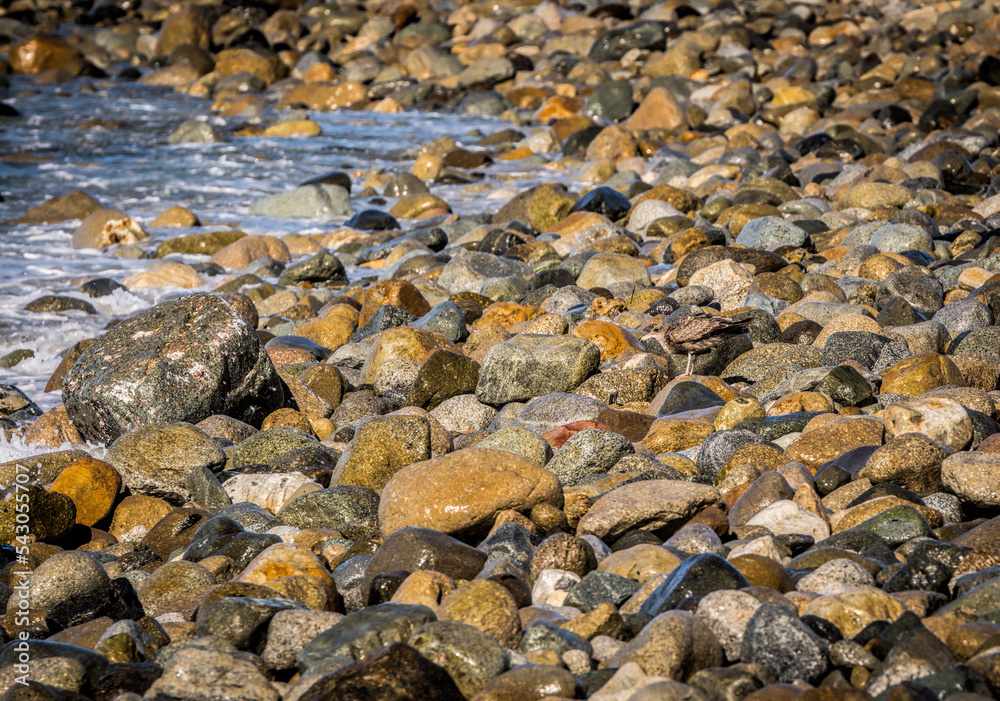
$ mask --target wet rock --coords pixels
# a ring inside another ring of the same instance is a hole
[[[520,401],[555,392],[568,392],[576,387],[597,368],[600,358],[598,347],[588,340],[572,337],[553,337],[520,335],[491,347],[483,361],[476,393],[481,402],[492,404],[503,404],[513,401]]]
[[[227,458],[221,448],[205,433],[191,424],[181,422],[170,424],[149,424],[132,430],[119,438],[107,453],[106,460],[117,469],[132,492],[160,498],[179,505],[192,497],[186,485],[188,474],[203,467],[211,471],[220,471],[225,464]]]
[[[612,540],[635,528],[651,531],[674,530],[703,508],[717,503],[720,497],[716,489],[707,485],[669,480],[655,480],[624,485],[604,495],[594,503],[578,525],[578,533],[595,535],[600,538]]]
[[[526,459],[503,451],[473,448],[456,452],[411,465],[397,472],[383,490],[379,510],[379,519],[382,532],[387,535],[402,527],[413,526],[432,528],[449,534],[491,527],[498,512],[509,509],[526,510],[538,504],[547,503],[557,507],[562,506],[562,495],[557,477]],[[454,480],[447,477],[460,468],[465,476],[463,480]]]
[[[305,671],[331,657],[341,657],[350,660],[359,660],[388,644],[407,641],[423,624],[436,620],[435,614],[425,606],[398,603],[393,602],[376,605],[350,614],[341,619],[333,626],[316,637],[306,645],[298,659],[299,670]]]
[[[27,304],[24,309],[27,311],[37,313],[56,313],[70,311],[82,311],[88,314],[96,314],[97,310],[89,303],[84,300],[68,297],[52,295],[47,295],[38,298]]]
[[[604,215],[614,222],[626,215],[631,207],[631,204],[627,198],[616,190],[606,186],[601,186],[591,190],[585,195],[578,199],[571,209],[571,213],[578,211],[589,211]],[[631,91],[629,87],[629,101],[631,101]],[[607,85],[616,85],[619,83],[611,83]]]
[[[25,511],[23,504],[27,503],[27,512],[31,514],[31,533],[40,541],[57,541],[68,534],[76,522],[76,513],[75,504],[69,496],[56,492],[50,492],[37,485],[30,485],[25,489],[10,489],[0,503],[0,537],[7,542],[13,542],[17,534],[18,514]],[[26,494],[27,500],[22,496]]]
[[[741,656],[744,661],[763,665],[774,671],[779,681],[790,682],[801,679],[812,684],[823,678],[830,667],[828,645],[799,618],[779,603],[764,603],[757,610],[747,625],[743,638]]]
[[[146,424],[179,421],[195,423],[214,414],[227,414],[251,424],[258,424],[268,412],[280,405],[283,394],[276,374],[254,331],[234,309],[216,296],[201,293],[164,303],[119,324],[88,347],[67,374],[63,389],[63,402],[76,428],[89,440],[109,443],[128,431]]]
[[[418,651],[423,657],[445,669],[449,674],[461,693],[468,697],[479,691],[492,679],[505,670],[505,658],[502,648],[489,636],[472,626],[454,621],[435,621],[422,626],[408,639],[408,644]]]
[[[253,701],[278,701],[280,695],[253,661],[239,657],[233,647],[227,643],[222,645],[210,638],[200,638],[192,641],[175,652],[165,667],[162,676],[153,683],[147,694],[154,696],[203,699],[226,697],[236,697]]]
[[[588,475],[608,472],[621,457],[634,451],[631,442],[625,437],[613,432],[596,429],[586,429],[574,435],[560,447],[551,461],[545,467],[557,476],[562,484],[574,485]]]
[[[180,124],[170,135],[168,139],[169,143],[174,144],[183,144],[220,143],[222,140],[211,125],[206,121],[195,119],[189,119]]]
[[[426,418],[414,416],[387,416],[369,418],[359,423],[354,436],[348,448],[341,457],[332,481],[338,484],[354,484],[380,491],[394,474],[407,465],[431,458],[430,425]]]
[[[739,589],[748,585],[747,581],[740,572],[725,560],[714,554],[703,553],[683,561],[650,595],[642,605],[641,611],[654,616],[674,609],[681,600],[691,596],[703,596],[715,591]]]
[[[923,434],[914,432],[897,435],[892,438],[874,452],[863,469],[858,474],[858,478],[869,478],[872,483],[889,482],[907,488],[922,497],[941,490],[941,464],[952,453],[947,447]]]
[[[399,223],[395,218],[388,214],[379,210],[372,209],[368,209],[355,213],[352,217],[346,221],[344,225],[361,231],[380,231],[399,228]]]
[[[236,230],[224,230],[220,231],[192,234],[170,238],[159,244],[154,257],[161,258],[173,253],[214,255],[227,246],[245,237],[246,233]]]
[[[16,221],[21,224],[39,224],[56,223],[69,220],[82,220],[101,207],[100,203],[88,193],[80,190],[71,190],[65,194],[53,197],[32,208]]]
[[[941,476],[946,489],[966,502],[981,508],[993,509],[1000,503],[1000,494],[996,480],[998,459],[996,453],[982,453],[977,451],[957,453],[946,457],[942,463]]]
[[[284,286],[302,286],[305,282],[317,287],[332,286],[341,286],[347,282],[346,272],[342,263],[336,256],[328,252],[323,251],[300,263],[290,266],[283,271],[279,277],[278,284]]]
[[[224,597],[207,605],[198,612],[197,631],[198,636],[217,636],[229,641],[237,648],[258,652],[263,650],[269,623],[277,612],[295,608],[278,599],[254,599],[242,597]]]
[[[663,26],[659,23],[649,21],[636,23],[616,28],[605,32],[599,37],[590,50],[589,57],[596,62],[618,60],[630,49],[660,50],[666,46],[666,37]]]
[[[255,261],[269,258],[279,262],[287,262],[292,258],[287,245],[281,240],[273,236],[255,235],[248,235],[226,245],[213,255],[211,261],[218,264],[228,270],[241,270]],[[226,288],[220,287],[220,291]]]
[[[394,701],[408,701],[432,697],[450,701],[460,701],[465,698],[445,669],[429,660],[412,647],[401,642],[395,642],[363,660],[326,675],[311,685],[300,698],[304,701],[317,701],[328,698],[382,698]]]
[[[480,694],[486,698],[505,698],[507,694],[516,694],[518,698],[539,698],[550,692],[558,698],[570,698],[576,695],[579,687],[577,680],[567,669],[561,666],[542,664],[524,664],[515,667],[489,681]]]

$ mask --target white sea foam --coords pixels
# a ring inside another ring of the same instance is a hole
[[[67,442],[56,448],[52,448],[38,445],[25,443],[21,436],[13,436],[9,439],[0,431],[0,463],[24,460],[28,460],[32,457],[52,452],[58,450],[80,449],[97,459],[103,459],[106,453],[106,447],[88,443],[81,445],[75,445]]]
[[[44,393],[44,387],[66,349],[81,340],[99,336],[111,321],[136,314],[169,297],[196,291],[176,288],[120,290],[105,298],[88,298],[78,290],[82,283],[98,276],[120,280],[151,265],[151,260],[114,257],[114,250],[72,249],[72,234],[80,221],[26,226],[11,223],[40,202],[73,189],[84,189],[104,206],[122,210],[147,225],[163,210],[178,203],[194,211],[209,230],[218,230],[231,222],[250,235],[321,234],[336,227],[340,221],[281,219],[248,215],[249,206],[260,198],[291,189],[304,180],[338,169],[354,174],[372,168],[401,172],[410,170],[404,154],[444,134],[467,146],[475,140],[470,130],[495,131],[508,125],[498,120],[417,112],[400,115],[345,111],[310,114],[323,127],[323,135],[310,139],[232,139],[223,144],[168,145],[167,136],[186,119],[202,117],[223,133],[240,122],[210,114],[210,103],[165,89],[134,85],[100,86],[96,93],[67,94],[87,82],[36,87],[30,79],[15,75],[6,101],[28,118],[9,122],[0,133],[0,152],[30,156],[22,162],[0,161],[3,195],[0,212],[0,357],[21,348],[36,354],[9,369],[0,369],[0,383],[15,384],[45,411],[61,402],[60,392]],[[31,299],[50,294],[86,299],[98,312],[30,313],[23,308]],[[448,201],[458,215],[482,211],[485,195],[461,185],[434,185],[434,192]],[[115,131],[77,128],[88,115],[106,113],[109,104],[117,105],[124,128]],[[554,177],[551,172],[524,177],[516,162],[497,162],[490,171],[517,176],[519,188]],[[152,238],[139,246],[150,255],[160,242],[181,232],[169,229],[150,229]],[[390,205],[355,197],[355,210]],[[221,279],[202,275],[201,291],[213,288]],[[351,278],[379,274],[367,269],[351,269]],[[179,256],[186,263],[205,262],[206,256]]]

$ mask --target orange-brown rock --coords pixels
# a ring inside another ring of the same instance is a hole
[[[676,452],[699,446],[715,430],[712,422],[701,420],[671,417],[667,417],[655,420],[641,443],[656,454],[668,452]]]
[[[667,184],[662,184],[656,186],[640,195],[633,204],[633,208],[640,203],[648,199],[654,199],[663,201],[674,207],[681,212],[686,214],[697,210],[699,203],[698,199],[685,191]]]
[[[206,50],[211,49],[211,24],[208,14],[202,6],[194,4],[184,4],[171,11],[162,26],[157,46],[157,56],[168,56],[176,47],[187,44]]]
[[[948,385],[964,386],[965,382],[960,370],[947,356],[933,352],[927,352],[908,357],[898,362],[884,374],[881,389],[881,393],[891,393],[914,397],[941,386]]]
[[[670,572],[682,561],[677,555],[662,547],[650,544],[641,544],[613,553],[599,563],[598,570],[629,578],[642,584],[657,574]]]
[[[17,223],[26,224],[57,223],[63,221],[75,219],[82,220],[95,211],[101,209],[100,202],[87,193],[76,189],[50,199],[33,208],[17,219]]]
[[[807,603],[802,615],[816,615],[832,623],[847,637],[854,637],[870,623],[879,620],[893,622],[906,611],[904,606],[888,594],[873,587],[856,587],[845,592],[831,596],[820,596]]]
[[[415,194],[400,198],[389,210],[390,215],[404,219],[417,219],[432,213],[451,212],[450,206],[442,199],[430,194]]]
[[[70,419],[64,406],[61,404],[36,419],[26,431],[24,437],[25,443],[56,449],[66,443],[81,444],[85,441]]]
[[[305,105],[310,109],[321,111],[327,111],[352,105],[364,101],[367,97],[367,92],[363,84],[356,81],[332,84],[311,82],[294,87],[285,93],[279,101],[279,108],[286,108],[296,105]]]
[[[69,496],[76,506],[76,522],[85,526],[94,526],[111,514],[114,503],[122,484],[121,476],[113,466],[102,461],[90,458],[83,458],[72,463],[63,470],[51,486],[51,490]]]
[[[837,533],[851,528],[891,508],[899,506],[907,506],[916,509],[932,527],[940,527],[943,523],[943,517],[939,512],[924,506],[918,505],[893,495],[872,499],[856,506],[841,510],[832,515],[830,519],[832,532]]]
[[[334,600],[336,589],[333,577],[317,556],[310,550],[302,546],[288,543],[278,543],[269,547],[255,557],[233,581],[264,585],[274,579],[298,575],[312,577],[320,581],[329,593],[329,600]]]
[[[254,75],[268,85],[284,78],[288,70],[276,55],[265,55],[246,48],[236,48],[221,51],[217,56],[215,71],[226,77],[245,71]]]
[[[590,341],[596,345],[601,353],[601,362],[618,357],[623,353],[631,351],[636,352],[645,352],[645,348],[640,343],[628,330],[614,323],[606,321],[595,320],[582,323],[574,330],[573,335]]]
[[[228,270],[240,270],[259,258],[270,257],[281,262],[288,262],[291,258],[287,245],[281,240],[273,236],[257,235],[248,235],[226,246],[213,255],[211,260]]]
[[[602,430],[611,430],[606,424],[600,421],[588,420],[576,421],[544,431],[541,435],[549,444],[554,449],[558,449],[571,437],[582,430],[594,428]]]
[[[332,314],[326,317],[315,319],[306,322],[296,329],[295,334],[309,339],[330,350],[334,350],[347,343],[356,326],[351,319],[336,314]]]
[[[749,443],[739,447],[726,462],[719,474],[720,479],[730,470],[737,466],[747,463],[752,463],[762,469],[777,470],[789,462],[784,452],[778,447],[764,443]]]
[[[448,577],[442,573],[431,570],[417,570],[405,578],[393,596],[392,601],[404,603],[425,605],[433,609],[437,608],[444,596],[455,589],[455,583]]]
[[[362,326],[383,306],[387,304],[398,307],[418,317],[427,313],[431,308],[428,302],[411,282],[404,280],[392,280],[376,283],[365,292],[363,303],[358,320],[358,325]]]
[[[8,55],[8,60],[12,72],[24,74],[38,74],[49,70],[63,68],[72,62],[81,59],[80,51],[60,38],[48,35],[37,35],[19,42],[12,47]]]
[[[783,593],[795,590],[795,585],[788,573],[780,563],[768,557],[750,553],[731,558],[730,562],[736,569],[740,571],[752,586],[764,586]]]
[[[512,453],[490,449],[472,448],[458,451],[439,457],[409,465],[396,472],[383,489],[379,506],[379,523],[383,535],[388,535],[400,528],[414,526],[434,529],[444,533],[455,534],[481,530],[487,533],[499,512],[511,509],[523,512],[541,503],[548,503],[558,508],[563,506],[562,489],[556,476],[527,459]]]
[[[482,364],[486,354],[492,346],[511,338],[512,334],[499,327],[488,327],[484,329],[473,331],[470,335],[465,344],[464,350],[466,354],[477,362]]]
[[[846,417],[840,418],[835,415],[829,415],[835,418],[825,425],[805,432],[786,447],[785,454],[788,459],[801,462],[814,471],[822,464],[837,457],[850,450],[866,445],[881,446],[883,441],[884,427],[877,419],[865,417]]]
[[[363,382],[372,382],[384,362],[390,359],[405,359],[420,364],[430,351],[440,348],[457,351],[453,343],[441,334],[407,326],[389,328],[379,334],[369,350],[362,370]]]
[[[830,398],[818,392],[795,392],[775,400],[767,409],[767,416],[777,416],[797,412],[812,412],[816,411],[831,412],[835,411],[834,404]]]
[[[687,128],[687,121],[684,110],[669,91],[661,87],[655,87],[649,92],[626,122],[626,127],[633,130],[652,129],[665,129],[670,130]]]
[[[486,308],[482,316],[472,324],[473,328],[478,329],[497,327],[507,329],[516,324],[528,321],[538,316],[542,311],[537,307],[521,305],[511,302],[497,302]]]
[[[262,136],[267,137],[279,137],[302,136],[311,137],[318,136],[322,133],[322,129],[318,123],[309,119],[304,119],[276,123],[266,128]]]
[[[503,646],[514,647],[520,638],[520,621],[516,602],[506,588],[495,581],[476,579],[450,592],[444,596],[436,611],[438,620],[452,620],[471,625],[489,635]]]
[[[144,495],[133,495],[122,500],[115,509],[109,532],[116,537],[121,537],[137,526],[141,527],[147,530],[151,529],[165,516],[173,510],[172,506],[163,499]]]
[[[128,290],[172,286],[191,289],[199,286],[202,282],[198,273],[193,267],[178,261],[168,261],[149,269],[139,271],[123,278],[122,283]]]
[[[603,129],[594,139],[587,148],[586,153],[587,160],[608,159],[614,161],[632,157],[637,154],[637,143],[633,134],[628,130],[619,126],[608,126]]]
[[[575,114],[583,107],[583,100],[580,98],[557,95],[547,99],[535,113],[534,118],[542,123],[546,123],[553,119],[560,120],[571,118]]]

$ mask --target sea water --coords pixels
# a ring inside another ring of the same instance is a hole
[[[465,147],[474,144],[478,133],[492,133],[510,125],[497,119],[424,112],[388,114],[345,110],[308,115],[322,126],[323,135],[311,138],[243,138],[230,136],[244,121],[213,116],[209,102],[164,88],[109,81],[77,80],[71,83],[37,87],[28,79],[16,77],[1,98],[20,112],[20,117],[0,119],[0,266],[0,357],[22,347],[35,353],[12,368],[0,368],[0,383],[16,385],[45,411],[62,401],[59,392],[44,393],[46,382],[60,360],[60,354],[80,340],[98,336],[109,322],[145,310],[168,296],[195,291],[171,287],[117,291],[110,296],[92,299],[76,290],[84,282],[97,276],[119,280],[150,265],[150,261],[113,256],[112,250],[72,249],[71,238],[80,221],[73,220],[49,225],[16,225],[15,220],[35,205],[76,188],[91,194],[105,207],[122,210],[147,227],[158,214],[175,204],[192,210],[204,225],[199,228],[153,229],[141,249],[152,254],[159,242],[178,235],[236,227],[247,233],[273,235],[326,233],[344,220],[280,219],[249,215],[249,206],[260,198],[294,188],[306,180],[336,169],[356,174],[375,167],[396,173],[410,170],[416,147],[447,135]],[[472,193],[463,185],[432,185],[432,191],[461,215],[497,210],[508,193],[497,185],[488,195]],[[187,119],[207,120],[225,140],[220,144],[169,144],[169,135]],[[54,294],[85,299],[99,312],[30,313],[23,307],[38,297]],[[489,166],[487,177],[517,180],[518,190],[550,175],[543,170],[521,171],[515,161]],[[385,210],[391,204],[354,198],[354,211],[374,206]],[[212,289],[220,279],[202,275],[202,289]],[[207,260],[208,256],[181,256],[188,263]],[[114,120],[103,126],[87,126],[88,120]],[[355,268],[348,272],[355,277],[371,271]],[[265,122],[280,115],[264,113]]]

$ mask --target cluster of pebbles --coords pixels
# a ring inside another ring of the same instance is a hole
[[[46,413],[13,385],[2,386],[0,428],[39,450],[33,458],[0,465],[4,485],[27,473],[32,535],[25,566],[3,546],[0,686],[10,699],[148,699],[259,700],[379,699],[772,701],[986,699],[1000,690],[1000,221],[1000,23],[997,3],[666,2],[661,4],[388,2],[259,4],[12,1],[0,20],[9,48],[0,73],[34,74],[38,83],[135,79],[208,98],[227,129],[196,120],[178,126],[171,142],[319,135],[310,109],[447,109],[506,118],[512,125],[465,149],[446,137],[425,145],[400,172],[333,173],[253,204],[251,215],[350,219],[322,234],[266,236],[200,226],[196,214],[180,205],[145,223],[75,190],[25,212],[20,224],[71,221],[74,246],[152,259],[128,279],[91,279],[80,290],[96,298],[118,289],[173,286],[187,291],[68,349],[48,385],[63,401]],[[668,352],[652,331],[698,311],[750,324],[694,358]],[[434,189],[444,182],[482,195],[480,214],[457,216]],[[80,294],[33,299],[25,312],[97,312]],[[476,180],[507,161],[551,181],[521,189],[513,179]],[[0,541],[16,544],[15,489],[0,504]],[[18,634],[31,637],[29,685],[18,684]],[[12,587],[28,572],[29,624]],[[111,130],[115,120],[102,115],[90,127]],[[31,351],[16,351],[1,362],[13,366]]]

